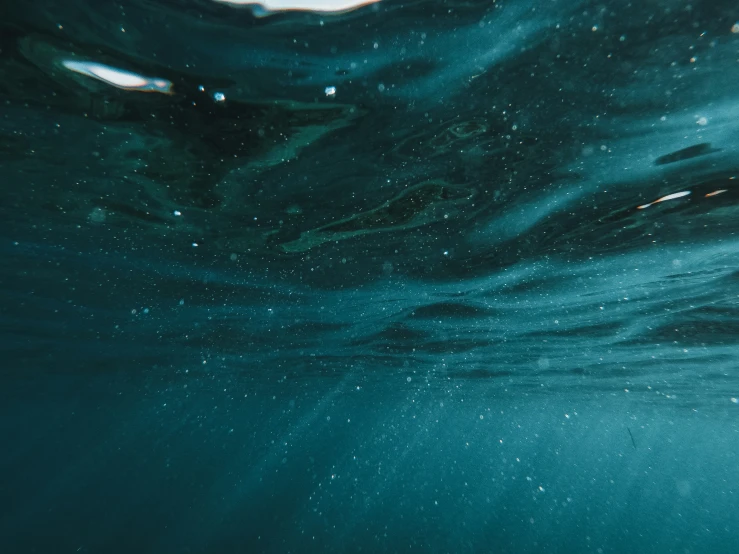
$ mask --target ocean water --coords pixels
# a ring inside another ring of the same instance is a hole
[[[385,0],[360,6],[304,0],[245,7],[225,0],[1,1],[0,15],[0,553],[295,553],[312,552],[553,553],[739,553],[739,67],[739,7],[725,0],[412,0]]]

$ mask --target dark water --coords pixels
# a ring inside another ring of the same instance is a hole
[[[733,553],[739,551],[739,63],[739,7],[724,0],[384,1],[342,14],[293,11],[271,15],[208,0],[4,1],[0,7],[0,417],[0,552],[390,552]]]

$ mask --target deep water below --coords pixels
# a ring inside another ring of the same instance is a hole
[[[369,381],[350,373],[339,379],[288,380],[271,384],[213,378],[168,384],[143,382],[121,374],[51,378],[16,385],[11,395],[3,394],[3,412],[13,416],[11,429],[4,417],[3,434],[16,445],[0,469],[15,476],[4,484],[3,535],[25,551],[71,551],[110,552],[133,550],[187,552],[421,551],[564,552],[731,552],[736,542],[737,425],[733,411],[677,408],[660,399],[609,394],[529,393],[484,381],[439,381],[390,377]]]
[[[124,2],[0,2],[0,534],[0,553],[90,552],[199,553],[244,552],[736,553],[739,549],[739,191],[739,10],[729,1],[653,0],[639,4],[554,0],[377,2],[345,13],[272,12],[208,0],[132,0]]]

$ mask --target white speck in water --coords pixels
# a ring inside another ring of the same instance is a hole
[[[696,121],[697,124],[701,126],[706,126],[708,122],[707,118],[705,117],[699,117]]]
[[[192,247],[198,247],[198,243],[197,242],[193,242],[192,245]]]
[[[735,397],[732,397],[731,400],[731,402],[735,404],[739,404],[739,399]]]
[[[224,93],[220,92],[217,92],[213,94],[213,97],[216,102],[221,102],[225,101],[226,98]]]
[[[410,383],[412,379],[409,375],[406,380]]]
[[[93,223],[103,223],[106,219],[107,215],[105,210],[101,208],[97,207],[92,210],[89,216],[89,220]]]
[[[332,86],[327,86],[324,91],[327,97],[328,96],[334,96],[336,93],[336,87]]]
[[[379,92],[383,92],[385,89],[385,85],[381,83],[377,86]]]
[[[173,215],[178,217],[182,215],[182,213],[178,210],[174,210]]]

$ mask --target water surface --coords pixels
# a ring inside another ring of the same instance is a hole
[[[738,157],[739,141],[739,9],[727,1],[383,1],[340,13],[264,10],[205,0],[132,0],[121,3],[35,1],[2,5],[0,21],[0,345],[2,349],[0,529],[2,552],[735,552],[739,542],[739,375]]]

